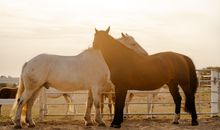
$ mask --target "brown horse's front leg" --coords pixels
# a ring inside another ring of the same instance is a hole
[[[123,123],[123,111],[125,103],[126,93],[127,95],[127,90],[120,90],[116,88],[115,91],[115,97],[116,95],[115,104],[115,110],[113,122],[111,123],[111,127],[118,128],[122,127],[121,126],[122,121]],[[120,88],[119,85],[118,87]]]

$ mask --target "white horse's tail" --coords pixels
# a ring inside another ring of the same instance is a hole
[[[15,101],[11,110],[10,118],[11,116],[12,121],[14,121],[16,115],[16,111],[18,104],[18,100],[21,96],[24,90],[23,74],[23,71],[24,69],[27,64],[27,62],[23,65],[22,69],[21,76],[20,76],[18,89],[16,95]],[[22,113],[26,111],[26,106],[25,106]],[[27,114],[22,114],[22,116],[25,116]]]

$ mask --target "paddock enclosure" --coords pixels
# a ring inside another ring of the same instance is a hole
[[[196,95],[196,100],[197,110],[198,114],[202,115],[206,115],[217,116],[220,112],[220,72],[213,70],[197,70],[197,74],[199,81],[199,86]],[[68,104],[62,99],[62,97],[55,99],[46,98],[48,93],[56,94],[57,93],[68,93],[52,89],[48,89],[44,88],[41,93],[39,98],[35,104],[37,106],[39,106],[39,115],[42,120],[48,116],[63,116],[67,115],[65,112]],[[154,104],[154,110],[153,115],[173,115],[174,103],[170,94],[168,90],[167,86],[164,86],[162,90],[154,100],[152,104]],[[87,91],[77,91],[73,92],[69,92],[72,96],[74,102],[73,103],[74,112],[68,114],[68,116],[83,116],[84,114],[87,97]],[[133,101],[129,103],[129,112],[125,115],[147,115],[147,103],[146,99],[139,97],[134,97]],[[13,103],[14,99],[0,99],[0,104],[9,105]],[[107,101],[105,99],[104,106],[104,116],[110,116],[108,105]],[[150,93],[147,91],[138,91],[130,90],[127,92],[138,93]],[[181,95],[184,99],[183,93],[180,88]],[[186,114],[183,110],[181,114]],[[185,102],[182,100],[182,104]],[[46,112],[46,106],[48,109]]]
[[[219,114],[220,110],[220,86],[220,72],[219,72],[212,70],[198,70],[197,73],[199,80],[199,86],[196,95],[196,100],[197,110],[198,114],[203,115],[207,115],[216,116]],[[63,93],[63,92],[51,90],[49,89],[43,89],[41,95],[40,100],[41,102],[39,103],[40,107],[40,116],[42,120],[47,116],[62,116],[66,115],[65,113],[66,105],[68,105],[64,102],[60,102],[60,99],[51,99],[45,98],[48,93]],[[154,106],[154,111],[152,114],[156,116],[157,115],[173,115],[174,113],[174,103],[170,94],[167,87],[165,86],[164,86],[162,91],[159,92],[158,96],[154,99],[153,103],[155,107]],[[70,116],[83,116],[84,114],[85,107],[86,103],[87,92],[85,91],[77,91],[71,93],[73,97],[75,103],[72,104],[75,112],[67,114]],[[129,103],[129,112],[124,114],[129,115],[147,115],[147,103],[146,99],[137,97],[136,98],[135,96],[133,101]],[[109,110],[107,102],[104,102],[104,116],[110,116]],[[148,93],[148,91],[135,91],[131,90],[128,92],[137,93]],[[184,99],[184,97],[183,92],[180,90],[181,94]],[[182,102],[182,106],[183,108],[184,101],[183,99]],[[182,114],[186,114],[182,109]],[[48,109],[48,111],[45,111],[46,106]],[[64,111],[59,111],[62,110]]]
[[[67,105],[63,97],[53,99],[49,98],[45,98],[48,93],[62,93],[64,92],[43,88],[39,98],[35,103],[33,110],[34,117],[40,120],[50,124],[47,119],[53,119],[66,117],[70,117],[77,120],[78,124],[83,124],[83,117],[85,112],[85,108],[87,97],[87,92],[83,91],[69,92],[71,94],[74,101],[73,104],[74,112],[66,114]],[[197,74],[199,81],[199,86],[196,95],[196,106],[199,117],[211,117],[209,116],[215,117],[220,115],[220,72],[213,70],[207,70],[197,70]],[[161,120],[156,117],[170,117],[168,121],[172,120],[174,113],[174,103],[170,93],[169,92],[167,86],[164,86],[162,91],[159,92],[159,93],[153,101],[154,107],[154,111],[152,114],[157,118],[153,119],[150,119],[153,123],[158,122],[162,123],[167,121],[161,119]],[[137,122],[143,122],[138,118],[145,118],[147,114],[147,102],[145,98],[136,97],[130,102],[129,109],[128,113],[125,113],[125,115],[128,115],[128,120],[130,116],[131,119]],[[0,104],[2,104],[2,115],[0,119],[6,117],[9,115],[12,104],[13,99],[0,99]],[[108,121],[111,120],[111,115],[110,117],[107,101],[104,101],[104,113],[103,115],[108,125]],[[187,114],[181,109],[182,120],[188,119],[189,114]],[[134,93],[149,93],[146,91],[128,91]],[[180,88],[181,94],[183,98],[182,103],[182,108],[184,103],[184,96]],[[211,121],[215,121],[219,122],[219,118],[215,119],[210,119]],[[130,125],[134,122],[126,124]],[[206,123],[206,119],[201,119],[204,120]],[[56,124],[54,121],[52,124]],[[209,120],[207,118],[207,123]],[[220,128],[220,126],[217,127]]]

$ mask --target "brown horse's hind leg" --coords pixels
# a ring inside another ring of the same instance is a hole
[[[179,92],[178,84],[173,81],[168,84],[169,88],[169,90],[172,96],[175,103],[175,116],[173,122],[173,124],[179,124],[181,105],[181,101],[182,99]]]
[[[192,122],[191,122],[193,126],[197,125],[199,124],[197,120],[197,116],[195,102],[195,94],[190,91],[189,86],[190,85],[181,85],[181,87],[183,90],[186,98],[185,105],[185,111],[190,113],[191,114]]]

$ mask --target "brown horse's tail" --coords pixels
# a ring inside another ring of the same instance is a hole
[[[195,66],[193,62],[189,57],[185,56],[184,57],[188,65],[189,69],[190,84],[189,89],[186,96],[185,109],[186,112],[190,112],[190,114],[192,109],[190,108],[195,106],[192,104],[195,104],[195,94],[197,90],[198,86],[198,81],[197,77],[196,70]]]
[[[22,69],[21,76],[20,76],[18,89],[16,95],[15,101],[11,110],[10,116],[12,120],[13,122],[14,120],[16,115],[16,111],[18,104],[18,100],[21,96],[24,90],[23,74],[23,71],[27,63],[27,62],[23,65]],[[26,105],[23,110],[24,111],[26,111]],[[22,116],[25,116],[23,113]]]

